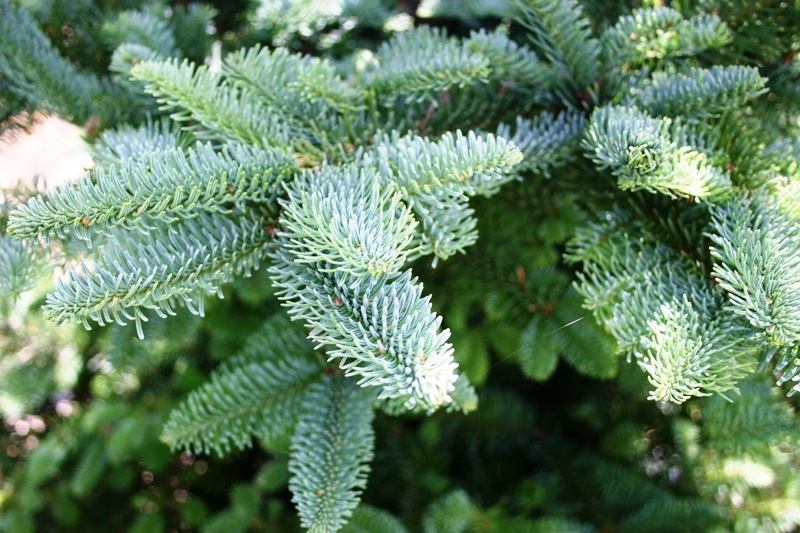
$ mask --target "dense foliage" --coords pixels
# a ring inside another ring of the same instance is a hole
[[[353,532],[794,531],[800,524],[800,427],[795,407],[800,378],[800,57],[800,2],[501,0],[219,2],[0,0],[0,112],[5,119],[43,109],[84,126],[96,166],[73,182],[38,195],[26,190],[6,191],[0,247],[0,290],[3,296],[0,407],[7,425],[0,468],[0,531],[272,531]],[[24,122],[8,120],[2,129],[25,128]]]

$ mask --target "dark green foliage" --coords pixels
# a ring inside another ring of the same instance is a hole
[[[381,532],[390,533],[406,533],[407,529],[403,526],[401,522],[388,513],[361,503],[354,511],[348,522],[340,531],[347,533],[377,533]]]
[[[26,50],[26,55],[0,54],[0,84],[4,89],[0,101],[1,121],[24,109],[37,109],[58,113],[80,124],[86,124],[92,129],[111,127],[123,122],[141,122],[152,107],[151,102],[143,100],[130,90],[136,87],[108,75],[109,62],[116,48],[136,45],[158,56],[185,56],[195,60],[203,60],[210,47],[209,30],[214,11],[209,7],[193,3],[172,8],[164,3],[116,2],[82,0],[75,2],[42,1],[33,3],[4,0],[0,5],[0,22],[3,35],[0,45],[4,50]]]
[[[95,73],[82,71],[59,54],[53,45],[41,31],[26,10],[11,5],[5,0],[0,6],[0,31],[3,40],[0,45],[5,50],[27,50],[29,54],[23,55],[4,53],[0,62],[0,74],[9,92],[24,101],[27,106],[39,106],[49,111],[60,112],[74,117],[77,122],[85,122],[93,115],[117,118],[117,112],[113,109],[122,95],[112,87],[109,79],[99,77]]]

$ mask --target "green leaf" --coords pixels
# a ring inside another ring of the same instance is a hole
[[[148,514],[140,514],[133,523],[131,527],[127,529],[127,533],[162,533],[165,529],[166,525],[162,515],[155,513],[150,513]]]
[[[522,370],[530,378],[537,381],[546,381],[555,370],[558,362],[559,338],[554,335],[556,327],[552,321],[543,319],[540,315],[536,315],[529,322],[522,332],[519,345],[518,356]]]
[[[481,386],[488,376],[490,360],[486,342],[485,334],[481,331],[477,330],[467,331],[453,337],[453,341],[455,349],[454,356],[459,365],[460,370],[467,379],[475,386]]]
[[[101,438],[95,438],[91,444],[85,449],[81,455],[70,483],[70,487],[73,494],[77,497],[85,497],[95,486],[98,482],[106,466],[106,462],[105,441]]]
[[[63,462],[67,458],[68,447],[54,434],[49,434],[30,455],[25,463],[26,477],[27,482],[34,486],[38,486],[57,472]]]
[[[581,299],[577,291],[570,289],[562,297],[562,301],[557,305],[552,317],[552,322],[559,324],[558,328],[553,334],[560,349],[561,356],[580,373],[594,378],[607,379],[616,376],[619,368],[619,357],[616,352],[615,347],[608,334],[603,331],[592,320],[586,320],[587,316],[585,311],[580,308]]]
[[[386,511],[361,503],[354,511],[348,522],[340,531],[342,533],[407,533],[405,526],[396,518]]]
[[[446,494],[429,506],[423,518],[424,533],[464,533],[472,522],[473,516],[478,510],[465,491],[459,489]]]

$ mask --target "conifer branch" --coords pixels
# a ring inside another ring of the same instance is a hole
[[[125,43],[114,49],[109,66],[109,71],[113,73],[114,81],[125,87],[141,102],[142,106],[152,111],[156,111],[155,100],[145,92],[146,83],[132,78],[131,71],[135,65],[148,61],[161,61],[166,58],[147,46],[141,44]]]
[[[358,90],[348,85],[336,72],[329,62],[314,57],[291,54],[285,49],[270,50],[259,45],[230,54],[223,62],[223,72],[235,83],[244,89],[251,90],[260,97],[265,104],[284,111],[303,122],[319,118],[331,112],[342,113],[360,111],[363,107],[363,94]],[[280,87],[281,91],[269,90],[275,87]]]
[[[23,292],[32,288],[39,279],[44,270],[44,255],[40,249],[34,248],[25,243],[15,241],[3,234],[0,238],[0,297],[13,299],[17,297]]]
[[[559,337],[548,334],[555,329],[550,322],[545,320],[539,315],[535,315],[521,332],[518,352],[516,353],[521,369],[526,376],[536,381],[545,381],[553,374],[558,363]]]
[[[186,346],[198,338],[201,333],[203,317],[177,309],[174,316],[163,318],[153,311],[147,310],[142,312],[148,320],[142,319],[142,338],[138,338],[136,330],[115,323],[107,326],[105,332],[107,360],[116,372],[133,372],[142,379],[154,374],[164,365],[179,360]]]
[[[288,197],[280,203],[284,206],[282,235],[285,239],[284,248],[293,254],[295,263],[324,264],[324,273],[342,272],[357,277],[398,272],[406,262],[412,251],[410,246],[417,223],[408,208],[402,204],[400,194],[388,188],[381,189],[377,174],[369,168],[359,172],[351,168],[328,167],[319,175],[310,173],[298,178],[287,188]]]
[[[479,405],[479,399],[476,391],[472,383],[467,379],[463,373],[458,373],[453,384],[453,389],[449,392],[450,402],[446,404],[445,411],[449,413],[458,412],[465,414],[471,413],[477,409]],[[420,402],[411,408],[408,402],[408,398],[403,396],[391,397],[378,398],[377,407],[390,416],[398,416],[412,413],[423,414],[428,414],[429,408]]]
[[[244,213],[229,217],[213,212],[185,220],[178,224],[168,225],[156,222],[153,230],[139,240],[130,239],[124,242],[112,242],[104,248],[93,264],[82,263],[59,280],[55,291],[48,295],[44,316],[59,323],[74,319],[89,327],[89,320],[95,320],[102,325],[114,321],[124,325],[126,320],[134,320],[141,338],[141,321],[146,320],[140,308],[154,309],[162,316],[174,313],[175,302],[187,305],[194,313],[203,314],[203,297],[206,293],[218,292],[220,284],[231,279],[233,275],[248,275],[264,258],[272,238],[262,217]]]
[[[195,133],[199,139],[240,141],[253,144],[267,143],[274,146],[284,147],[290,145],[291,131],[288,124],[275,120],[253,92],[243,91],[211,74],[206,66],[197,66],[185,60],[171,59],[160,61],[146,61],[133,67],[130,73],[133,78],[147,83],[147,92],[153,95],[165,110],[172,110],[172,118],[178,122],[187,123],[186,127]]]
[[[781,136],[770,143],[763,151],[763,155],[772,160],[778,165],[783,175],[790,178],[790,182],[787,187],[793,188],[796,181],[800,176],[800,138]],[[780,195],[780,197],[789,200],[784,206],[795,218],[800,218],[800,197],[796,194]]]
[[[782,454],[792,449],[796,449],[796,419],[790,403],[781,400],[777,390],[768,378],[752,376],[741,382],[742,401],[729,402],[721,398],[712,398],[703,404],[703,421],[702,434],[705,440],[714,440],[719,448],[728,451],[726,458],[746,456],[758,461],[765,461],[776,452]]]
[[[348,129],[348,122],[359,122],[360,113],[364,108],[364,93],[359,87],[353,87],[342,79],[328,62],[298,54],[291,54],[284,49],[271,50],[256,46],[230,54],[223,63],[223,72],[232,85],[240,89],[243,94],[253,94],[267,110],[274,120],[286,125],[296,143],[302,139],[311,142],[313,146],[330,151],[338,143],[347,142],[349,137],[358,137],[360,132],[353,136]],[[360,123],[361,129],[369,130],[372,126]]]
[[[636,233],[636,237],[619,230],[619,226],[636,227],[628,214],[614,213],[604,225],[580,232],[571,245],[568,257],[572,260],[580,259],[585,263],[578,287],[586,300],[586,305],[618,341],[620,351],[634,356],[655,389],[651,391],[651,399],[681,403],[692,397],[735,390],[736,385],[755,365],[754,348],[741,324],[725,315],[720,295],[703,276],[703,272],[661,244],[656,244],[644,233]]]
[[[360,277],[334,272],[329,274],[327,265],[307,266],[294,261],[290,253],[282,249],[273,256],[273,282],[280,288],[279,297],[284,300],[292,317],[304,320],[311,329],[309,337],[319,348],[330,344],[327,354],[330,360],[337,359],[347,376],[359,376],[358,384],[365,386],[379,386],[382,390],[378,398],[398,398],[408,410],[420,408],[430,411],[450,402],[456,376],[452,345],[446,342],[450,331],[439,332],[442,319],[432,312],[429,297],[421,297],[422,287],[407,271],[401,274]]]
[[[408,533],[408,531],[401,521],[388,512],[375,508],[361,502],[354,510],[346,525],[339,532],[344,533]]]
[[[413,135],[401,137],[396,136],[384,136],[376,140],[374,150],[365,156],[365,161],[378,169],[381,176],[388,172],[392,180],[410,201],[436,189],[448,189],[467,196],[481,195],[490,196],[496,193],[502,185],[516,178],[508,172],[522,160],[522,155],[514,144],[503,138],[488,134],[477,134],[471,131],[465,136],[459,130],[455,134],[448,132],[436,141]]]
[[[756,338],[763,339],[768,359],[777,353],[783,353],[778,361],[782,384],[800,373],[800,364],[792,355],[800,344],[800,260],[797,252],[800,241],[800,225],[778,209],[765,193],[749,196],[738,195],[727,202],[714,207],[712,225],[714,231],[709,235],[713,243],[711,254],[715,261],[712,273],[721,288],[726,291],[731,312],[744,318],[754,329]],[[794,386],[796,392],[800,387]]]
[[[176,57],[180,55],[173,32],[166,18],[157,16],[152,13],[144,11],[127,10],[119,13],[115,20],[109,20],[104,23],[102,29],[102,34],[111,44],[112,49],[126,43],[145,46],[156,53],[163,57]]]
[[[584,133],[583,146],[588,156],[600,170],[609,169],[617,178],[618,186],[624,190],[643,190],[676,196],[703,198],[718,197],[728,193],[732,187],[729,175],[718,167],[710,163],[706,154],[686,145],[678,146],[671,138],[669,133],[670,119],[653,119],[634,108],[612,107],[603,107],[595,110]]]
[[[127,95],[106,78],[101,78],[90,72],[82,71],[60,55],[27,12],[5,1],[0,3],[0,79],[4,80],[4,89],[9,90],[28,104],[69,117],[80,123],[86,121],[92,116],[98,116],[106,126],[117,120],[129,104]]]
[[[172,148],[179,148],[185,151],[194,143],[192,136],[182,131],[179,124],[172,122],[166,117],[156,120],[148,117],[144,125],[139,127],[124,125],[116,129],[104,130],[91,148],[93,161],[98,168],[109,169],[112,165],[120,167],[129,159],[149,156],[153,152],[165,151]]]
[[[8,236],[0,234],[0,294],[15,294],[33,285],[45,253],[35,245],[60,236],[66,273],[46,301],[45,316],[57,322],[116,323],[99,347],[125,376],[105,375],[102,382],[126,384],[129,371],[178,361],[208,338],[208,356],[226,359],[170,416],[162,440],[195,453],[225,454],[257,443],[278,455],[248,485],[233,488],[229,506],[205,522],[208,533],[262,526],[309,529],[314,533],[404,533],[404,525],[360,503],[376,441],[371,424],[376,408],[391,417],[474,410],[479,398],[467,375],[483,384],[493,355],[519,362],[526,376],[545,381],[561,360],[591,379],[615,377],[622,353],[642,370],[650,386],[622,374],[616,383],[575,382],[582,390],[546,416],[513,391],[480,390],[483,409],[470,417],[442,415],[421,424],[382,417],[376,427],[395,437],[376,439],[393,464],[374,477],[423,496],[397,501],[405,519],[426,533],[485,531],[692,530],[794,530],[800,522],[796,416],[773,382],[800,392],[800,145],[798,130],[800,2],[742,0],[604,3],[596,0],[423,0],[414,16],[384,0],[265,0],[252,3],[227,43],[263,42],[204,67],[214,9],[184,2],[147,0],[124,12],[117,1],[0,0],[0,118],[42,107],[86,124],[97,165],[83,179],[25,203],[10,191]],[[62,363],[40,365],[38,329],[9,316],[4,328],[32,339],[0,338],[10,357],[0,358],[0,407],[20,420],[8,454],[28,455],[3,503],[0,530],[29,531],[58,522],[77,527],[92,519],[59,495],[90,496],[108,471],[148,447],[144,431],[162,420],[139,396],[93,403],[75,414],[85,422],[67,451],[49,436],[36,451],[32,410],[61,384]],[[563,415],[591,422],[590,432],[603,433],[598,452],[574,457],[573,445],[558,435]],[[672,431],[641,432],[639,388],[666,413],[686,402],[686,415],[671,416]],[[502,464],[505,453],[533,443],[553,459],[535,480],[513,470],[543,456]],[[448,465],[430,470],[430,456],[462,447],[466,492],[445,486]],[[263,517],[261,495],[281,490],[288,481],[301,516],[295,522],[273,504]],[[177,312],[180,305],[202,315],[205,297],[230,280],[234,301],[217,303],[207,320]],[[259,312],[271,313],[275,298],[289,311],[266,320],[236,356],[226,357]],[[159,530],[166,515],[140,512],[132,530]],[[426,27],[408,30],[418,19],[439,14],[459,34]],[[181,509],[181,520],[193,526],[205,521],[203,503]],[[510,493],[486,510],[477,504],[511,479]],[[486,246],[438,266],[476,242],[479,227]],[[53,469],[78,465],[72,476],[52,480]],[[149,341],[134,345],[129,321]],[[631,470],[643,464],[662,484]],[[434,267],[408,270],[423,255]],[[596,411],[598,392],[614,412]],[[732,404],[722,401],[732,390],[745,396]],[[518,516],[519,501],[538,518]],[[266,260],[271,267],[241,281]],[[659,445],[667,435],[679,454]],[[768,366],[773,376],[749,376]],[[121,116],[130,124],[109,131]]]
[[[578,372],[584,375],[599,379],[610,379],[616,376],[619,370],[619,358],[613,337],[603,330],[602,326],[587,320],[580,320],[583,299],[574,287],[569,287],[559,298],[555,310],[548,316],[549,328],[547,334],[553,337],[560,356]]]
[[[311,385],[302,403],[302,412],[298,420],[296,430],[292,437],[289,469],[292,474],[289,485],[300,516],[302,526],[312,533],[339,531],[358,504],[361,491],[365,488],[367,474],[373,454],[374,434],[371,424],[374,414],[371,405],[374,397],[370,390],[357,387],[353,381],[336,376],[326,376],[323,380]]]
[[[646,305],[646,312],[634,314],[625,319],[630,324],[638,324],[633,330],[643,331],[647,329],[642,321],[646,319],[644,315],[658,312],[662,303],[687,299],[694,308],[710,313],[719,308],[719,299],[703,278],[703,272],[689,261],[677,257],[674,251],[645,234],[633,220],[632,214],[624,211],[617,211],[607,214],[605,222],[592,224],[579,229],[574,239],[570,242],[567,257],[568,261],[581,261],[584,265],[584,270],[579,277],[579,289],[585,299],[585,307],[595,313],[600,321],[608,325],[618,321],[613,309],[624,297],[627,291],[634,290],[642,298],[628,302],[641,310]],[[621,328],[611,328],[622,349],[627,351],[638,345],[638,332],[629,337]]]
[[[323,368],[310,354],[311,346],[300,331],[280,315],[269,318],[258,331],[250,336],[243,351],[222,364],[212,375],[210,381],[194,391],[171,413],[162,433],[162,440],[174,448],[192,450],[196,453],[216,453],[221,455],[250,446],[252,437],[268,441],[287,432],[294,427],[296,413],[300,411],[303,396],[310,385],[319,380]]]
[[[530,170],[535,173],[539,173],[549,178],[551,170],[561,167],[574,160],[577,155],[586,122],[586,118],[584,114],[572,111],[564,111],[556,115],[546,112],[541,113],[532,119],[517,117],[512,136],[512,127],[505,124],[500,124],[497,129],[497,136],[508,140],[519,148],[523,155],[523,159],[516,171]]]
[[[517,9],[513,2],[506,0],[441,0],[431,1],[423,0],[417,9],[416,16],[424,18],[447,18],[460,20],[469,24],[475,24],[478,19],[498,19],[511,18]]]
[[[454,388],[450,393],[451,403],[446,406],[446,412],[460,412],[464,414],[468,414],[474,411],[478,408],[479,400],[477,393],[474,387],[463,374],[459,374],[454,384]],[[392,410],[387,409],[383,406],[385,411],[390,412]],[[401,412],[397,408],[394,412]]]
[[[503,184],[516,178],[509,170],[521,161],[522,155],[518,148],[505,139],[491,135],[478,136],[471,131],[466,137],[457,131],[456,136],[448,132],[435,142],[416,136],[384,136],[376,141],[373,151],[365,155],[364,164],[374,167],[389,188],[399,190],[421,226],[414,243],[418,250],[412,257],[435,254],[434,265],[438,259],[445,259],[473,244],[477,238],[472,210],[467,207],[468,196],[479,195],[489,196],[495,194]]]
[[[744,362],[735,362],[736,339],[732,334],[741,332],[741,328],[727,329],[711,316],[694,308],[688,301],[664,304],[654,316],[647,321],[647,332],[640,341],[643,350],[634,352],[640,367],[648,374],[648,379],[654,387],[650,392],[649,399],[682,403],[693,397],[707,396],[714,392],[722,394],[730,390],[737,390],[736,384],[754,368],[754,361]]]
[[[466,530],[473,521],[478,510],[465,491],[461,490],[455,490],[441,497],[430,506],[423,518],[423,525],[425,533],[446,533]]]
[[[530,378],[537,381],[544,381],[550,377],[555,370],[561,357],[580,373],[594,378],[607,379],[615,376],[618,371],[619,359],[613,339],[594,322],[585,319],[581,309],[583,298],[574,288],[570,288],[556,298],[558,303],[552,313],[534,315],[521,332],[518,348],[515,354],[524,373]]]
[[[734,38],[730,29],[714,14],[701,14],[685,19],[681,13],[671,7],[660,7],[637,9],[630,15],[620,17],[616,24],[603,32],[600,38],[605,60],[610,66],[621,66],[625,64],[633,66],[644,64],[657,59],[677,58],[696,55],[708,49],[724,47]]]
[[[121,167],[99,168],[90,172],[75,184],[67,184],[53,190],[46,197],[37,197],[11,215],[8,232],[17,239],[54,234],[61,236],[68,228],[87,240],[91,230],[107,230],[120,226],[129,228],[140,226],[153,219],[174,220],[193,216],[198,212],[225,212],[247,201],[270,203],[276,198],[280,186],[296,169],[294,162],[285,152],[276,149],[231,143],[224,145],[218,153],[208,144],[199,144],[188,150],[170,148],[124,161]]]
[[[413,260],[421,256],[434,255],[431,265],[435,267],[440,259],[445,259],[457,253],[464,253],[465,249],[477,242],[477,222],[474,216],[474,210],[468,206],[466,197],[454,191],[440,189],[411,202],[415,217],[420,222],[421,230],[415,236],[414,245],[417,252],[411,256]]]
[[[574,0],[555,2],[544,0],[515,0],[518,9],[514,19],[530,30],[526,36],[534,46],[534,50],[542,54],[555,68],[556,84],[560,86],[560,95],[568,101],[576,105],[579,92],[593,91],[593,87],[600,74],[600,44],[592,35],[588,21],[583,15],[583,11],[579,3]]]
[[[356,2],[345,0],[290,0],[257,4],[250,14],[249,19],[254,28],[268,36],[274,46],[289,47],[299,39],[313,43],[319,52],[338,43],[339,39],[346,40],[350,37],[350,32],[366,29],[373,31],[379,30],[390,15],[390,7],[381,0],[363,0]],[[332,29],[336,39],[325,39],[324,35]]]
[[[471,32],[469,37],[463,44],[468,48],[487,57],[491,71],[489,77],[500,82],[512,89],[530,93],[535,89],[539,95],[540,100],[549,88],[552,77],[552,72],[550,66],[542,62],[535,53],[525,45],[520,46],[508,37],[507,33],[500,28],[490,33],[483,29]]]
[[[642,109],[654,115],[669,116],[679,115],[700,119],[719,116],[722,112],[740,107],[749,101],[766,92],[765,83],[766,79],[761,77],[757,69],[752,67],[728,66],[715,66],[710,69],[691,68],[684,74],[669,74],[661,72],[653,74],[651,85],[637,92],[635,96],[635,103]]]
[[[422,26],[412,31],[404,32],[379,47],[375,64],[363,73],[363,85],[377,93],[385,106],[392,106],[397,99],[401,99],[407,103],[416,102],[428,102],[434,94],[447,90],[452,87],[464,87],[476,82],[485,81],[490,71],[489,59],[485,55],[476,53],[459,44],[457,40],[449,38],[441,29]]]
[[[196,62],[205,60],[211,53],[212,41],[209,37],[215,30],[215,20],[221,14],[219,10],[206,3],[191,2],[186,5],[180,4],[171,6],[171,14],[169,18],[170,27],[175,38],[180,55]]]
[[[437,333],[441,319],[431,312],[428,298],[421,299],[421,288],[408,272],[399,273],[409,257],[427,252],[412,240],[415,223],[411,213],[421,218],[426,232],[436,233],[441,225],[444,234],[460,235],[471,212],[463,207],[468,194],[493,194],[508,177],[505,173],[522,157],[517,148],[502,139],[447,134],[437,143],[414,137],[380,139],[359,166],[329,167],[297,179],[287,188],[279,251],[274,255],[273,278],[293,317],[304,320],[312,329],[311,338],[320,346],[330,343],[329,358],[340,358],[340,365],[348,375],[359,375],[359,384],[381,386],[381,398],[403,403],[406,409],[430,410],[450,402],[456,374],[447,332]],[[453,209],[442,200],[458,199]]]
[[[721,523],[718,508],[705,502],[677,496],[669,490],[654,483],[640,472],[627,468],[618,462],[609,460],[598,455],[581,454],[575,461],[576,467],[584,474],[580,482],[594,494],[604,494],[606,509],[618,517],[616,522],[627,531],[641,531],[652,527],[656,530],[671,530],[676,523],[685,524],[703,531],[713,530],[714,526]]]

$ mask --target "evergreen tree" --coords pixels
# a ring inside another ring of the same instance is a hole
[[[225,482],[232,503],[225,510],[180,506],[180,527],[214,531],[594,531],[790,531],[800,524],[797,418],[792,407],[800,378],[800,223],[798,115],[800,3],[794,2],[622,2],[610,9],[601,2],[526,0],[422,3],[407,13],[402,2],[261,2],[250,7],[237,34],[225,34],[222,61],[209,61],[213,7],[152,2],[76,2],[69,14],[56,2],[0,1],[0,105],[5,118],[26,109],[47,109],[89,126],[95,165],[83,178],[23,201],[9,201],[0,249],[1,289],[9,301],[36,285],[44,264],[63,270],[44,299],[44,316],[57,324],[82,323],[84,351],[108,353],[104,380],[79,373],[68,385],[96,397],[72,427],[50,432],[16,471],[0,529],[29,532],[50,521],[79,528],[81,501],[113,471],[125,489],[125,463],[148,449],[138,427],[157,427],[184,469],[198,458],[242,454],[255,445],[263,461],[257,477]],[[169,504],[148,496],[135,517],[117,515],[133,531],[166,530]],[[16,421],[49,393],[33,386],[18,391]],[[62,50],[47,34],[59,16],[75,42]],[[168,473],[168,450],[159,446],[147,462]],[[279,503],[286,487],[298,515],[294,519]],[[55,471],[72,462],[69,482],[52,482]],[[152,469],[140,475],[151,486]]]

